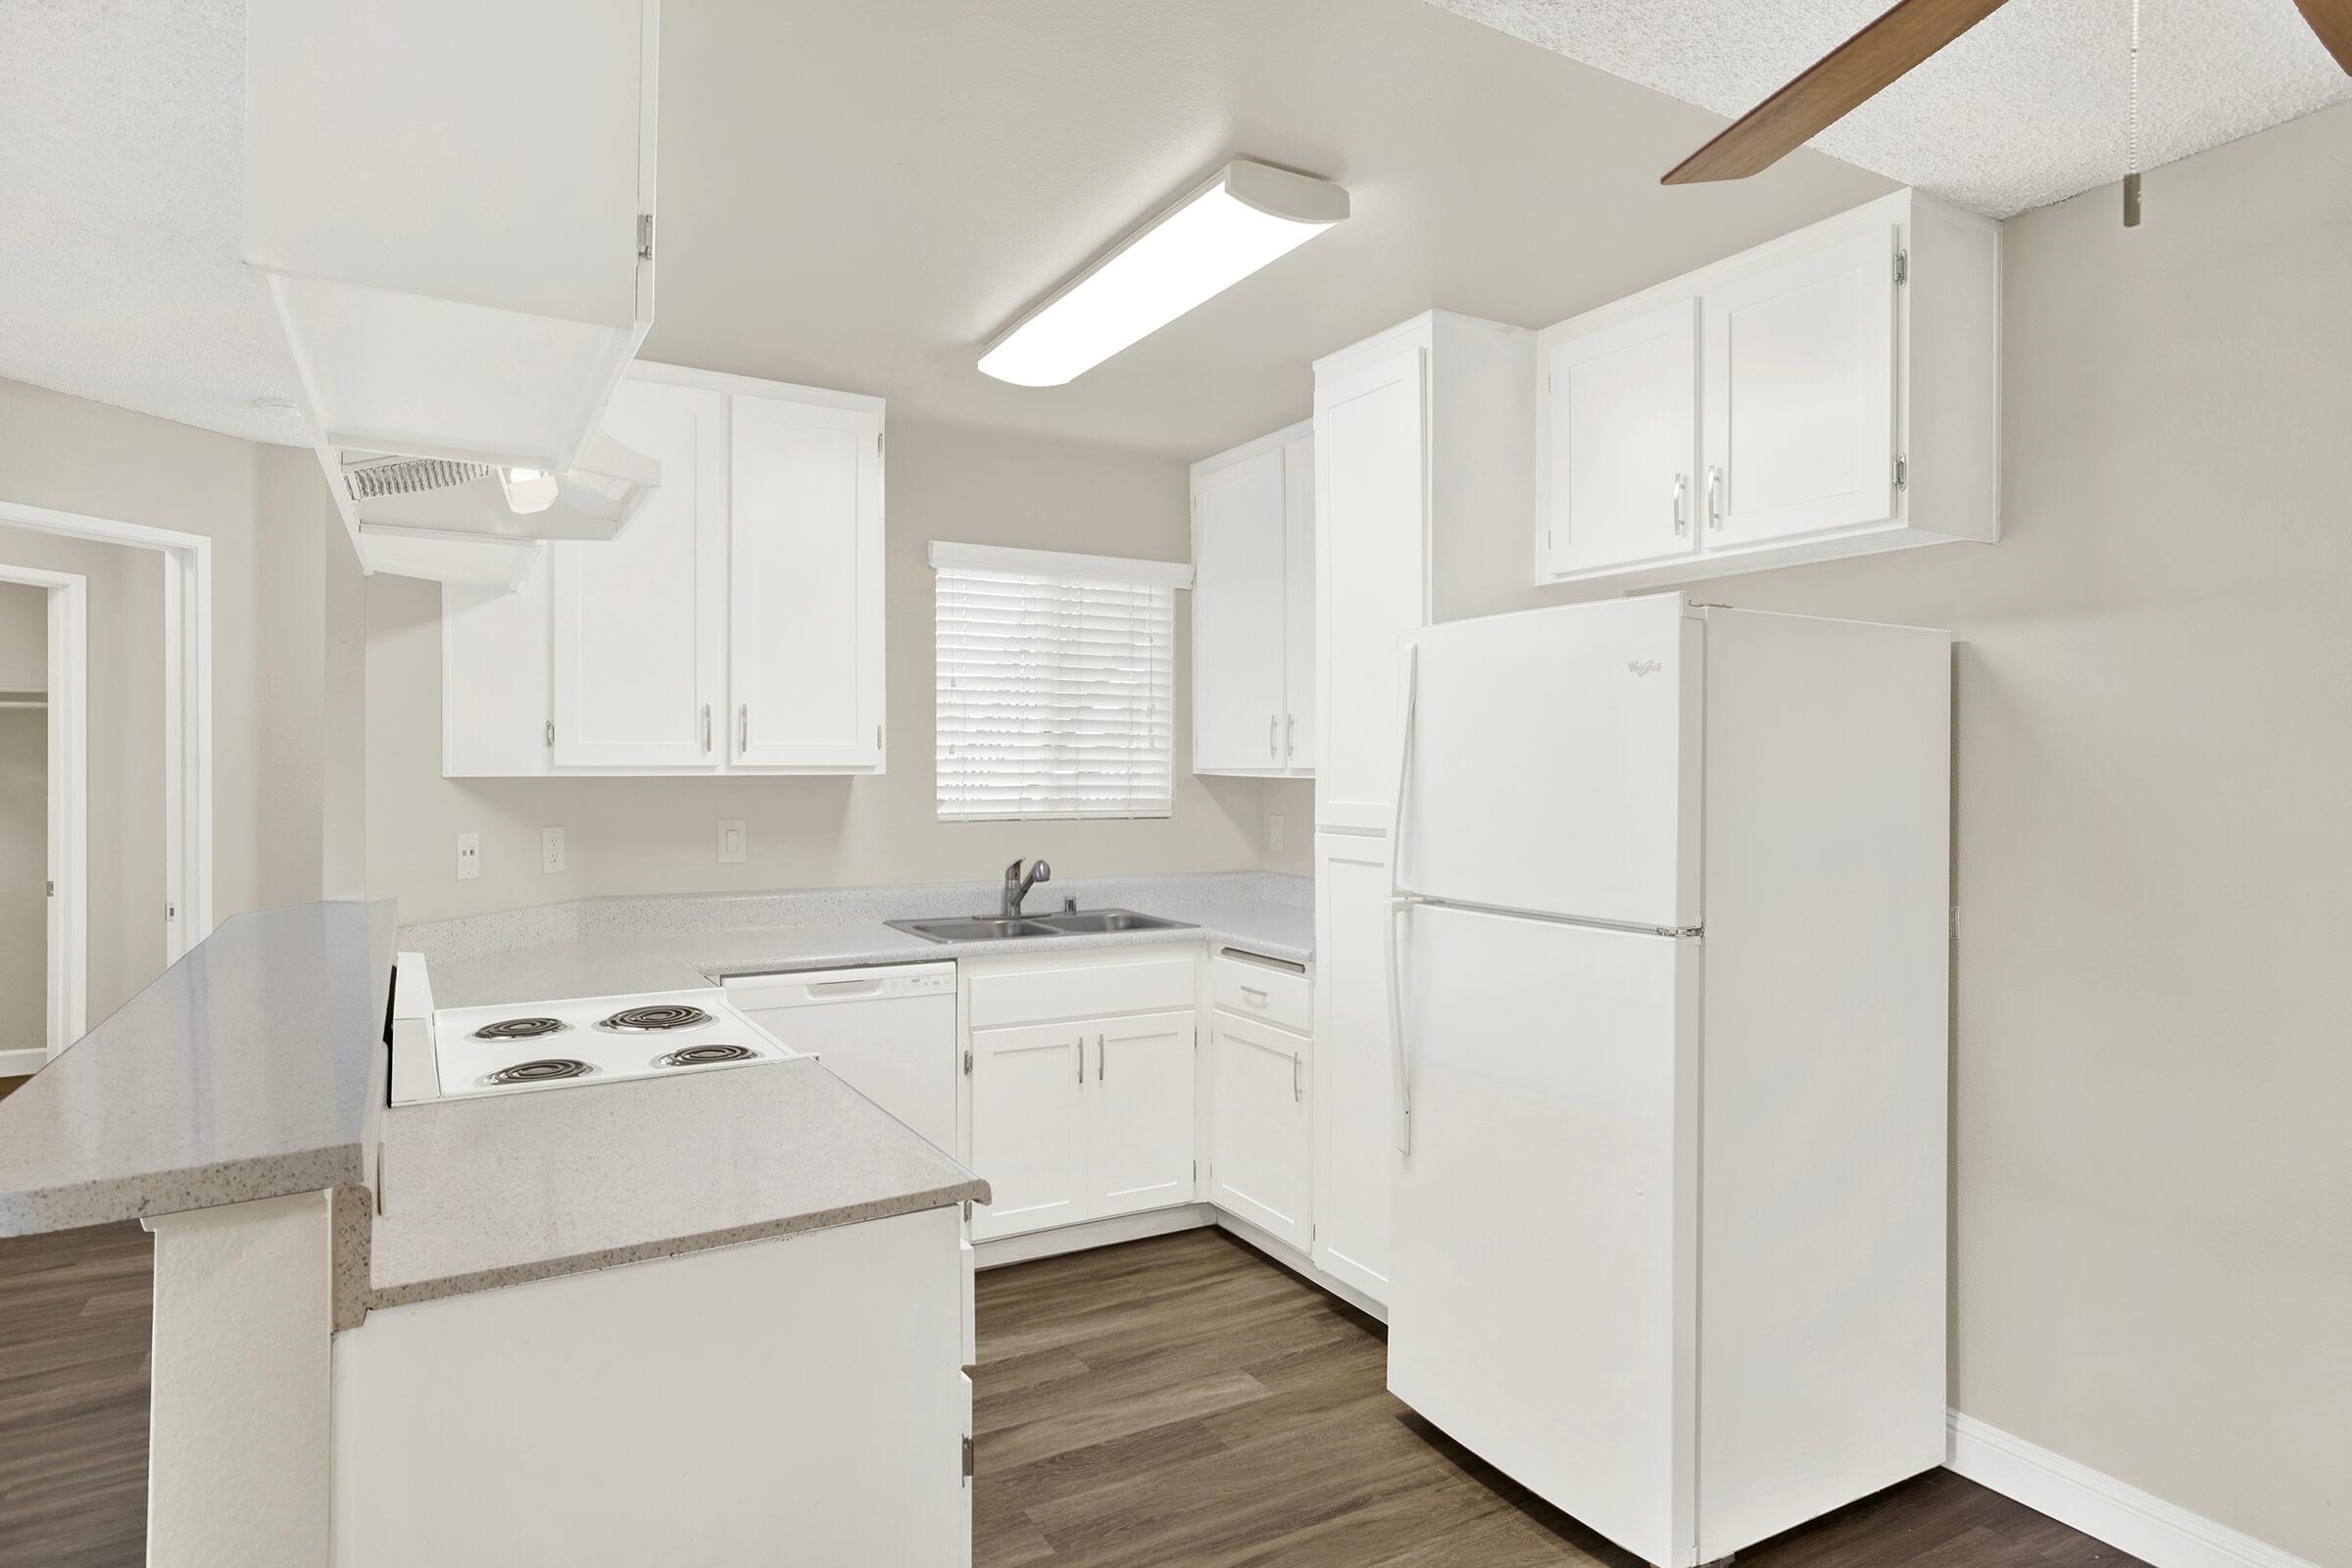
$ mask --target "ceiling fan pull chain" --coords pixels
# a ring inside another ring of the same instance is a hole
[[[2131,15],[2127,172],[2123,183],[2124,226],[2129,227],[2138,226],[2141,217],[2141,199],[2138,139],[2139,104],[2140,0],[2132,0]]]

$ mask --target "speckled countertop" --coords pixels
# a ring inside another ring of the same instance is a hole
[[[428,958],[436,1005],[460,1007],[697,988],[730,976],[1029,952],[1205,941],[1295,962],[1310,961],[1313,944],[1312,883],[1308,878],[1266,871],[1180,876],[1059,880],[1039,885],[1028,902],[1032,912],[1051,913],[1073,896],[1083,908],[1123,907],[1185,922],[1188,928],[1017,940],[937,943],[890,927],[885,920],[993,912],[1000,890],[994,884],[941,884],[777,894],[595,900],[407,927],[400,945]]]
[[[365,1304],[387,1306],[971,1200],[987,1202],[989,1186],[811,1060],[794,1058],[710,1071],[394,1106],[384,1118],[380,1214],[373,1219]]]
[[[0,1236],[33,1234],[358,1184],[381,1088],[382,1039],[395,928],[393,906],[318,903],[233,917],[0,1104]]]

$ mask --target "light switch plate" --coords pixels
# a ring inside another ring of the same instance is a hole
[[[745,820],[721,820],[718,824],[717,859],[720,864],[745,863],[748,858],[748,837]]]
[[[480,866],[479,856],[479,833],[466,833],[457,836],[456,877],[459,881],[478,879]]]
[[[558,874],[565,870],[565,834],[563,826],[544,826],[542,830],[542,874]]]

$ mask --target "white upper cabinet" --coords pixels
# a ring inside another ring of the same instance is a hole
[[[1706,529],[1725,544],[1790,537],[1886,520],[1894,511],[1894,273],[1901,246],[1890,225],[1712,286],[1704,296]]]
[[[315,439],[324,448],[353,448],[560,471],[576,466],[652,318],[658,5],[655,0],[253,0],[246,8],[244,253],[285,336]]]
[[[1621,321],[1557,335],[1544,345],[1545,427],[1539,447],[1544,511],[1544,558],[1550,575],[1563,575],[1596,567],[1672,560],[1694,552],[1698,429],[1698,301],[1684,296]]]
[[[1192,599],[1193,764],[1195,772],[1289,776],[1312,771],[1313,463],[1311,425],[1301,423],[1193,466],[1194,584]]]
[[[452,583],[443,590],[444,772],[451,777],[560,773],[882,772],[884,763],[882,400],[641,364],[614,395],[605,428],[662,464],[663,482],[616,540],[551,544],[546,565],[514,592]]]
[[[1633,589],[1923,544],[1998,538],[1998,225],[1906,190],[1544,330],[1538,392],[1544,481],[1536,549],[1538,583],[1586,581]]]
[[[805,768],[881,767],[884,718],[882,413],[869,399],[843,407],[737,396],[732,402],[732,498],[727,532],[731,555],[729,636],[734,683],[731,760],[741,765]]]
[[[650,767],[698,766],[710,761],[716,705],[724,701],[721,600],[726,572],[724,428],[727,398],[709,390],[632,381],[617,389],[607,416],[606,429],[662,464],[663,482],[627,530],[610,543],[559,543],[550,547],[552,606],[553,761],[559,766]]]
[[[1382,833],[1390,828],[1399,758],[1399,638],[1429,622],[1433,612],[1433,517],[1445,516],[1450,531],[1524,539],[1532,520],[1534,335],[1521,329],[1434,311],[1323,360],[1315,366],[1316,820],[1321,827]]]

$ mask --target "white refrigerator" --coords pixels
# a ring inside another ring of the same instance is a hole
[[[1406,640],[1389,982],[1397,1115],[1392,1200],[1389,1388],[1446,1434],[1592,1529],[1658,1565],[1706,1563],[1942,1461],[1944,1418],[1950,651],[1946,632],[1706,608],[1669,594],[1439,624]]]

